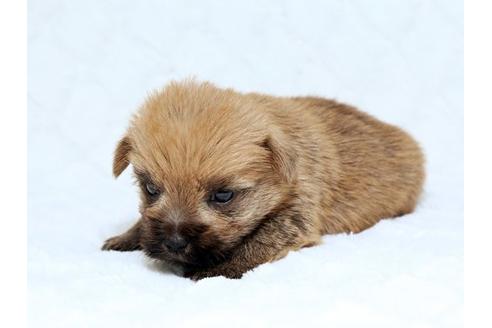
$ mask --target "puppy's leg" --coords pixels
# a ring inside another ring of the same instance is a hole
[[[120,235],[107,239],[102,247],[102,250],[131,251],[138,250],[142,249],[140,245],[140,237],[141,223],[142,219],[140,219],[135,225],[126,232]]]
[[[297,250],[303,247],[318,244],[322,235],[318,233],[313,233],[303,222],[301,217],[283,219],[277,218],[265,223],[254,235],[247,237],[243,244],[239,245],[233,253],[231,259],[210,268],[193,270],[185,272],[184,276],[196,281],[207,277],[220,276],[224,276],[228,278],[237,279],[241,278],[244,273],[256,267],[261,264],[274,261],[285,256],[290,250]]]

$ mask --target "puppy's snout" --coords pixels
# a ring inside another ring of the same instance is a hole
[[[169,250],[173,252],[179,252],[184,250],[188,244],[189,243],[184,237],[177,233],[175,233],[165,240],[164,243],[168,250]]]

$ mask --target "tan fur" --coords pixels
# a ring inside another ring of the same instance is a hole
[[[323,234],[359,232],[370,227],[382,219],[410,213],[415,208],[424,180],[423,155],[417,143],[399,128],[382,122],[350,106],[322,98],[310,97],[281,98],[258,94],[242,94],[229,89],[220,89],[209,83],[185,82],[168,84],[165,90],[152,94],[134,118],[127,132],[116,148],[113,170],[116,177],[131,163],[142,186],[149,180],[163,190],[157,201],[151,203],[142,191],[141,218],[131,230],[108,241],[102,248],[124,250],[143,249],[149,256],[184,266],[188,276],[194,279],[217,275],[235,278],[262,263],[279,259],[292,250],[319,243]],[[183,254],[171,254],[162,249],[162,241],[176,231],[194,241]],[[220,187],[238,190],[238,195],[225,207],[215,208],[207,201],[209,193]]]

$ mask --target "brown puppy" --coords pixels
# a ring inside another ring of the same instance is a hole
[[[113,171],[116,178],[131,163],[141,190],[141,218],[129,231],[106,241],[102,249],[125,251],[142,249],[148,256],[182,266],[186,276],[195,279],[220,275],[234,279],[261,264],[283,258],[289,251],[318,244],[324,234],[359,232],[372,226],[380,220],[412,212],[420,195],[424,178],[423,155],[417,143],[407,134],[398,128],[384,123],[349,106],[330,100],[313,97],[281,98],[258,94],[242,94],[229,89],[220,89],[210,84],[187,81],[180,83],[171,83],[163,91],[152,94],[132,121],[126,134],[119,143],[115,152]]]

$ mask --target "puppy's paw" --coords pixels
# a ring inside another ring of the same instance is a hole
[[[127,251],[131,251],[140,250],[141,248],[140,243],[136,240],[134,238],[130,238],[124,234],[123,235],[117,236],[107,239],[101,248],[103,250]]]

